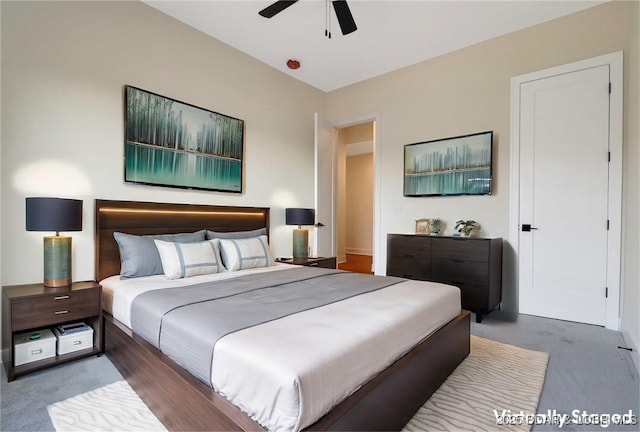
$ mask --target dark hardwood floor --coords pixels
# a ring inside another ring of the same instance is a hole
[[[372,256],[368,255],[346,254],[347,261],[338,264],[338,268],[344,270],[361,273],[368,274],[373,274],[372,269]]]

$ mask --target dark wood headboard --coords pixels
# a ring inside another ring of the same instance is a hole
[[[120,272],[120,257],[118,247],[113,235],[114,231],[138,235],[153,234],[167,234],[196,231],[202,229],[224,232],[253,230],[265,227],[269,234],[269,208],[253,207],[218,206],[127,201],[95,200],[95,269],[97,282]]]

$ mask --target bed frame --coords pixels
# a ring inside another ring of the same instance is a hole
[[[466,310],[360,388],[307,429],[313,430],[400,430],[469,353],[470,314]],[[216,430],[263,430],[261,426],[216,392],[193,376],[106,312],[104,316],[104,349],[106,354],[135,391],[169,430],[209,431]],[[207,229],[218,231],[241,231],[269,227],[269,208],[237,207],[99,200],[95,201],[96,221],[96,277],[98,281],[119,273],[120,263],[118,248],[113,236],[114,231],[136,234],[152,234],[186,232]]]

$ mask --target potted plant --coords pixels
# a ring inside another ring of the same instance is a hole
[[[441,226],[442,224],[440,219],[438,218],[433,218],[429,220],[429,230],[432,236],[433,235],[437,235],[441,230]]]
[[[480,225],[476,221],[472,220],[462,220],[462,219],[457,221],[455,227],[456,231],[460,233],[463,236],[470,236],[474,229],[479,229]]]

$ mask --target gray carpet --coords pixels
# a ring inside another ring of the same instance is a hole
[[[516,320],[497,311],[488,315],[481,324],[472,323],[472,334],[529,349],[549,353],[549,361],[546,378],[537,412],[545,412],[550,409],[568,413],[576,409],[598,414],[628,412],[631,408],[636,416],[640,414],[639,378],[629,353],[616,347],[624,343],[620,333],[593,326],[522,315]],[[8,384],[3,368],[2,374],[0,431],[53,431],[53,426],[46,411],[48,405],[123,379],[105,356],[85,359],[22,377]],[[561,430],[621,430],[638,431],[638,426],[602,428],[598,426],[585,426],[567,425]],[[558,430],[555,426],[534,426],[533,431]]]
[[[544,413],[550,410],[570,414],[576,409],[592,414],[622,414],[632,410],[636,416],[640,416],[640,386],[638,374],[634,366],[630,353],[617,347],[625,344],[621,333],[596,326],[519,314],[516,320],[513,316],[497,311],[488,314],[480,325],[472,321],[472,334],[525,348],[549,353],[549,361],[546,378],[538,408],[538,413]],[[615,431],[620,430],[639,431],[640,425],[622,427],[613,425],[605,429],[600,426],[571,424],[563,427],[562,431],[589,431],[598,430]],[[538,425],[533,427],[534,431],[558,430],[557,426]]]
[[[94,357],[83,359],[20,377],[8,384],[4,366],[2,368],[0,425],[0,431],[54,431],[53,425],[47,411],[47,406],[51,404],[88,391],[93,390],[123,379],[121,375],[106,356]]]

